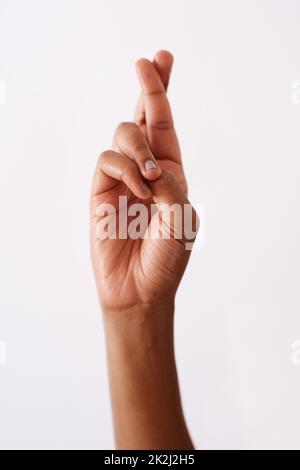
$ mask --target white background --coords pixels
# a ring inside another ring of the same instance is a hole
[[[130,119],[139,88],[133,67],[137,57],[151,57],[157,49],[168,48],[174,53],[176,61],[170,92],[193,202],[206,204],[206,240],[204,248],[194,254],[177,299],[176,346],[185,412],[196,445],[201,448],[300,448],[300,357],[293,355],[292,343],[300,338],[300,219],[300,105],[292,94],[292,83],[300,78],[300,0],[185,0],[97,0],[0,0],[0,79],[6,87],[6,104],[0,104],[0,339],[6,343],[7,365],[0,365],[0,448],[69,449],[113,448],[113,441],[101,320],[89,260],[88,231],[88,200],[91,176],[98,154],[109,146],[117,122]]]

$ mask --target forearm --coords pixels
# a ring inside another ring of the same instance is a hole
[[[163,306],[159,305],[151,308],[131,309],[125,312],[104,312],[104,320],[106,336],[109,374],[114,422],[117,448],[122,449],[192,449],[193,446],[186,427],[182,410],[174,355],[173,334],[173,324],[174,310],[173,305],[168,304]]]

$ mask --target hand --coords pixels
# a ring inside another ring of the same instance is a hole
[[[99,296],[104,312],[129,310],[133,308],[157,304],[172,303],[189,258],[190,251],[185,248],[186,239],[183,234],[181,239],[174,239],[176,229],[171,219],[168,228],[171,234],[171,239],[155,239],[151,236],[137,239],[99,239],[97,235],[97,227],[102,223],[104,215],[98,212],[102,204],[111,204],[118,210],[120,196],[128,196],[128,208],[137,203],[142,203],[149,209],[152,204],[178,204],[182,207],[189,203],[187,199],[187,186],[182,165],[180,151],[166,91],[173,59],[170,53],[161,52],[155,55],[154,63],[144,59],[137,61],[137,71],[142,90],[137,109],[134,123],[123,123],[118,126],[113,141],[113,148],[103,153],[99,160],[94,178],[91,201],[91,235],[93,264]],[[159,233],[162,215],[160,210],[150,218],[147,234]],[[196,215],[193,210],[193,228],[196,224]]]
[[[118,449],[194,449],[187,429],[182,410],[174,355],[173,334],[174,300],[176,291],[188,261],[190,253],[186,248],[186,241],[190,242],[195,235],[178,231],[178,227],[185,219],[182,212],[180,218],[166,216],[166,209],[174,204],[181,210],[185,204],[191,211],[192,233],[197,225],[197,216],[187,200],[187,187],[182,165],[179,147],[166,94],[173,58],[168,52],[161,52],[155,55],[154,63],[144,59],[137,62],[137,70],[142,89],[136,112],[135,123],[123,123],[118,126],[113,141],[113,148],[103,153],[99,160],[94,178],[91,201],[91,235],[93,266],[100,299],[103,308],[110,385],[116,442]],[[124,227],[120,221],[110,229],[115,238],[102,236],[102,229],[111,222],[117,208],[122,217],[138,203],[142,203],[146,225],[141,231],[143,236],[134,237],[131,229],[134,219],[130,216]],[[119,196],[128,197],[128,208],[119,207]],[[150,211],[152,205],[159,206],[155,213]],[[120,236],[124,228],[129,237]]]

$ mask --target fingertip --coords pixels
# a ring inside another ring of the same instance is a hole
[[[148,159],[144,164],[142,170],[144,178],[150,181],[153,181],[157,179],[161,176],[162,171],[159,166],[155,160],[156,159]]]
[[[169,51],[161,50],[156,53],[153,60],[153,63],[159,74],[165,88],[167,90],[173,65],[173,56]]]
[[[143,171],[143,176],[146,180],[151,181],[155,181],[160,178],[162,172],[160,168],[155,168],[157,169],[152,169],[147,171]]]
[[[142,89],[146,89],[148,79],[147,78],[149,75],[149,63],[151,67],[153,65],[149,60],[145,58],[140,58],[136,63],[136,70],[139,81],[142,88]]]
[[[167,65],[171,66],[173,64],[174,60],[174,58],[170,51],[165,50],[161,50],[157,52],[156,52],[154,56],[154,60],[159,64],[166,66]]]
[[[137,60],[135,64],[136,69],[138,72],[146,66],[148,66],[150,62],[151,65],[151,61],[150,61],[146,58],[141,58]]]

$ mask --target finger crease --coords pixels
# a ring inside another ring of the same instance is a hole
[[[173,123],[170,121],[158,121],[157,123],[153,123],[149,125],[149,128],[153,129],[164,130],[172,130],[173,128]]]
[[[163,90],[158,90],[160,91],[146,92],[145,91],[145,96],[150,96],[161,95],[165,94],[165,91]]]

